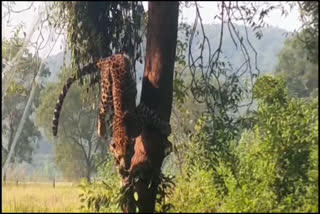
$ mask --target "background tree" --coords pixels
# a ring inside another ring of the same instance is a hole
[[[90,91],[86,91],[87,88],[83,86],[81,87],[75,84],[70,90],[64,103],[61,114],[58,130],[58,139],[56,140],[52,135],[52,113],[54,110],[56,99],[58,96],[63,85],[66,81],[70,72],[66,68],[59,76],[59,82],[50,84],[41,94],[41,103],[37,111],[36,121],[39,128],[42,127],[49,138],[54,142],[55,152],[55,162],[62,171],[67,179],[85,177],[90,183],[90,178],[95,169],[97,163],[105,159],[107,145],[106,141],[98,137],[96,133],[97,95],[96,91],[97,87]]]
[[[276,75],[282,75],[285,79],[291,95],[299,97],[307,97],[311,94],[316,94],[318,87],[318,78],[319,74],[318,67],[318,34],[319,36],[318,27],[318,2],[312,1],[306,1],[302,2],[297,2],[300,10],[300,17],[303,23],[301,27],[301,31],[297,33],[294,37],[287,40],[279,56],[279,62],[275,71]]]
[[[32,110],[32,106],[34,103],[34,99],[39,87],[41,87],[41,80],[43,76],[47,73],[45,69],[44,61],[40,59],[39,54],[39,50],[44,40],[38,42],[41,35],[41,31],[38,39],[34,42],[30,42],[30,39],[38,26],[38,30],[40,29],[39,25],[41,21],[42,23],[46,22],[41,20],[43,13],[40,12],[37,20],[31,31],[27,34],[23,31],[23,39],[21,39],[20,47],[14,58],[6,63],[10,66],[5,67],[4,72],[7,76],[7,82],[1,82],[6,84],[3,90],[2,99],[3,102],[9,88],[9,86],[17,73],[17,68],[24,54],[28,52],[27,49],[33,46],[35,52],[34,56],[36,59],[37,68],[28,74],[34,74],[33,78],[31,78],[30,92],[29,92],[22,115],[13,138],[13,141],[9,151],[8,152],[8,156],[2,168],[2,179],[4,179],[6,171],[13,155],[15,151],[16,145],[20,137],[24,127],[24,125],[29,116],[29,115]],[[15,39],[19,37],[20,26],[24,27],[21,23],[14,35]],[[15,4],[14,1],[12,4],[8,3],[7,11],[9,15],[13,10],[11,10],[11,6]],[[48,55],[52,52],[52,47],[48,54]],[[2,81],[4,78],[2,75]],[[41,30],[42,28],[43,25],[41,25]],[[20,12],[18,11],[13,11],[15,12]]]
[[[299,5],[300,13],[300,17],[303,23],[301,27],[302,30],[303,28],[303,35],[300,39],[298,35],[298,37],[304,45],[304,46],[308,51],[308,60],[309,60],[313,63],[317,63],[318,61],[318,42],[319,29],[318,25],[319,17],[319,3],[316,1],[298,1],[297,4]]]
[[[301,39],[305,38],[308,32],[304,31],[294,37],[289,39],[285,41],[285,45],[279,55],[279,61],[277,66],[275,70],[275,75],[282,75],[285,79],[291,96],[304,97],[308,97],[314,90],[318,88],[318,62],[313,60],[309,59],[310,53],[309,49],[306,49],[305,44]]]
[[[64,143],[61,143],[54,146],[54,163],[57,167],[62,173],[64,178],[67,180],[72,181],[78,181],[82,178],[86,178],[88,169],[87,168],[83,152],[80,147],[72,142],[65,141]],[[89,179],[90,182],[90,176],[87,180]],[[92,170],[91,168],[88,170]]]
[[[2,90],[3,92],[7,86],[7,90],[3,98],[2,113],[2,167],[7,159],[7,156],[10,150],[21,118],[31,90],[32,85],[42,60],[38,57],[31,54],[28,49],[26,49],[16,68],[8,73],[3,73],[2,80]],[[16,160],[21,163],[22,161],[31,162],[32,158],[32,153],[35,148],[40,137],[40,133],[36,127],[35,127],[33,114],[26,118],[26,126],[22,131],[21,136],[16,144],[20,145],[15,149],[10,161],[12,162]],[[2,53],[3,58],[2,63],[2,69],[10,65],[8,64],[16,55],[22,46],[24,40],[17,36],[20,28],[17,29],[16,36],[9,40],[3,40]],[[35,92],[36,99],[35,99],[30,112],[33,113],[39,104],[39,94],[42,87],[41,85]],[[48,77],[51,74],[47,68],[42,67],[42,78]],[[14,78],[10,81],[8,78],[10,72],[15,72]]]

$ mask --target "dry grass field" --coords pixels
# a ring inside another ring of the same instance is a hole
[[[80,190],[77,186],[77,184],[75,184],[64,182],[57,182],[55,188],[53,188],[52,183],[20,183],[17,185],[14,183],[8,183],[4,186],[2,186],[2,212],[81,212],[80,207],[80,201],[78,197]]]

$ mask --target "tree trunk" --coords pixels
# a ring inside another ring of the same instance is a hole
[[[40,83],[37,79],[40,79],[40,77],[42,73],[44,64],[44,60],[42,60],[41,65],[40,63],[39,69],[35,78],[36,81],[33,83],[31,91],[28,99],[23,113],[21,118],[17,129],[15,133],[13,141],[10,150],[8,147],[9,151],[9,152],[6,160],[3,167],[2,172],[2,179],[3,181],[3,176],[7,169],[11,158],[15,150],[16,143],[17,143],[20,136],[22,132],[23,127],[29,115],[32,105],[35,94],[35,92],[37,88]]]
[[[6,173],[4,173],[4,177],[3,180],[5,186],[6,184]]]
[[[86,175],[86,179],[88,183],[91,183],[90,175],[91,173],[91,166],[90,161],[87,161],[87,162],[86,166],[87,164],[86,168],[87,166]]]
[[[148,9],[148,24],[147,39],[146,54],[143,85],[141,99],[141,101],[159,114],[161,119],[169,122],[171,114],[173,90],[173,76],[176,47],[178,23],[179,2],[170,2],[150,1]],[[145,180],[140,179],[134,185],[134,189],[138,194],[138,198],[137,205],[140,212],[154,212],[155,208],[156,196],[158,183],[154,181],[149,189],[148,186],[152,175],[159,175],[163,161],[165,148],[168,142],[166,137],[162,136],[159,131],[150,126],[143,128],[141,135],[136,139],[135,150],[131,163],[131,168],[141,166],[141,164],[151,167],[142,168]]]

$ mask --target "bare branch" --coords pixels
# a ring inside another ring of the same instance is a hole
[[[32,3],[26,8],[21,10],[13,10],[10,6],[10,12],[15,13],[20,13],[28,10],[33,6],[34,2],[30,2]]]

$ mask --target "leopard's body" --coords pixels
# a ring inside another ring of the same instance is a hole
[[[110,147],[114,154],[120,169],[120,173],[124,175],[125,171],[129,169],[130,159],[132,155],[134,142],[134,138],[138,136],[141,132],[142,128],[146,123],[151,124],[157,128],[163,135],[168,136],[171,131],[170,125],[166,122],[162,121],[157,114],[142,103],[136,106],[136,83],[131,72],[130,66],[130,62],[127,56],[123,54],[116,54],[100,60],[96,63],[89,64],[82,69],[81,76],[101,70],[101,94],[98,118],[98,132],[99,136],[104,136],[106,128],[105,123],[106,114],[110,108],[114,108],[113,129],[113,133],[112,142]],[[77,78],[74,76],[69,78],[60,95],[56,106],[53,121],[53,135],[57,135],[58,123],[60,113],[63,101],[68,90],[72,84]]]

